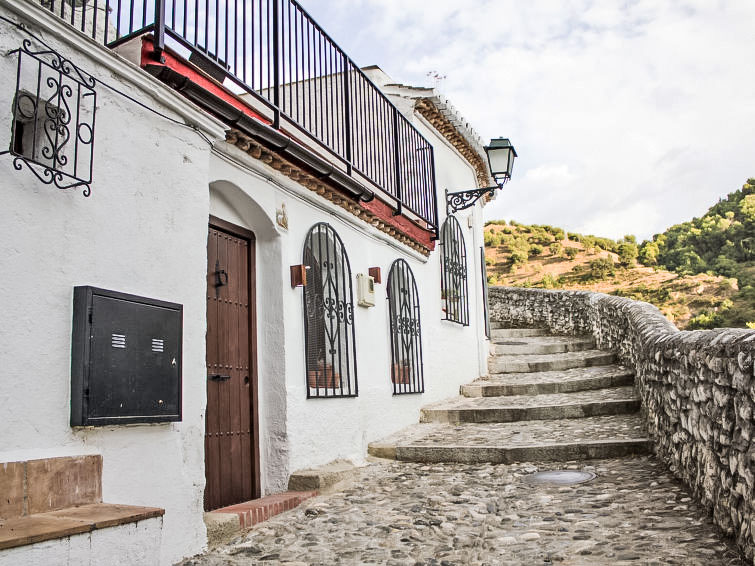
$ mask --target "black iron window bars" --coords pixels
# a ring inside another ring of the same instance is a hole
[[[157,57],[164,51],[166,38],[191,53],[190,60],[243,96],[250,96],[267,108],[273,127],[295,127],[328,152],[351,175],[368,180],[381,189],[399,214],[406,213],[434,232],[439,228],[432,146],[332,39],[295,0],[41,0],[43,6],[96,40],[112,47],[149,32],[153,33],[153,43]]]
[[[82,186],[84,196],[89,196],[91,192],[96,102],[95,79],[80,69],[76,65],[53,50],[32,51],[30,40],[24,40],[22,46],[16,50],[18,60],[15,95],[12,108],[12,129],[9,149],[0,153],[14,155],[13,164],[15,169],[20,171],[26,166],[41,182],[65,189]]]
[[[393,263],[389,272],[387,283],[387,296],[389,303],[391,349],[391,378],[394,394],[424,393],[423,361],[419,299],[416,282],[411,268],[405,260],[397,259]]]
[[[467,266],[467,256],[465,242],[461,226],[455,216],[448,216],[442,226],[440,235],[441,257],[441,297],[443,305],[444,319],[465,326],[469,326],[469,316]]]
[[[303,262],[307,271],[307,282],[303,292],[307,394],[308,398],[354,397],[358,395],[353,299],[350,264],[341,239],[333,228],[328,223],[318,223],[311,228],[305,240]]]

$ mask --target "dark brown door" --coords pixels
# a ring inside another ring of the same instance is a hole
[[[252,233],[211,216],[208,239],[207,307],[206,358],[207,364],[207,402],[205,448],[206,485],[204,503],[206,511],[257,498],[260,494],[256,393],[257,389],[255,311],[254,306],[255,272],[254,237]]]

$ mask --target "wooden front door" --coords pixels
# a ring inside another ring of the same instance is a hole
[[[204,502],[205,510],[211,510],[260,497],[260,485],[256,395],[257,389],[255,306],[255,240],[251,232],[211,216],[208,238],[206,366],[207,370],[207,401],[205,447],[206,484]]]

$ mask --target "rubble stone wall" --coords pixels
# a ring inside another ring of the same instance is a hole
[[[635,384],[641,397],[648,431],[654,442],[657,455],[693,492],[711,512],[716,523],[728,534],[734,537],[751,562],[755,554],[755,451],[753,413],[755,402],[755,383],[753,361],[755,354],[755,330],[723,329],[703,331],[680,331],[652,305],[620,297],[584,291],[556,291],[526,288],[490,287],[490,319],[511,327],[545,327],[555,334],[593,334],[598,348],[615,351],[624,365],[635,371]]]

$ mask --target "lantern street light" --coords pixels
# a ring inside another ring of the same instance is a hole
[[[515,149],[508,138],[492,139],[489,145],[484,148],[487,155],[491,173],[497,184],[494,186],[450,193],[446,190],[447,211],[448,215],[470,207],[485,194],[493,195],[496,189],[501,189],[506,182],[511,178],[514,160],[518,156]]]

